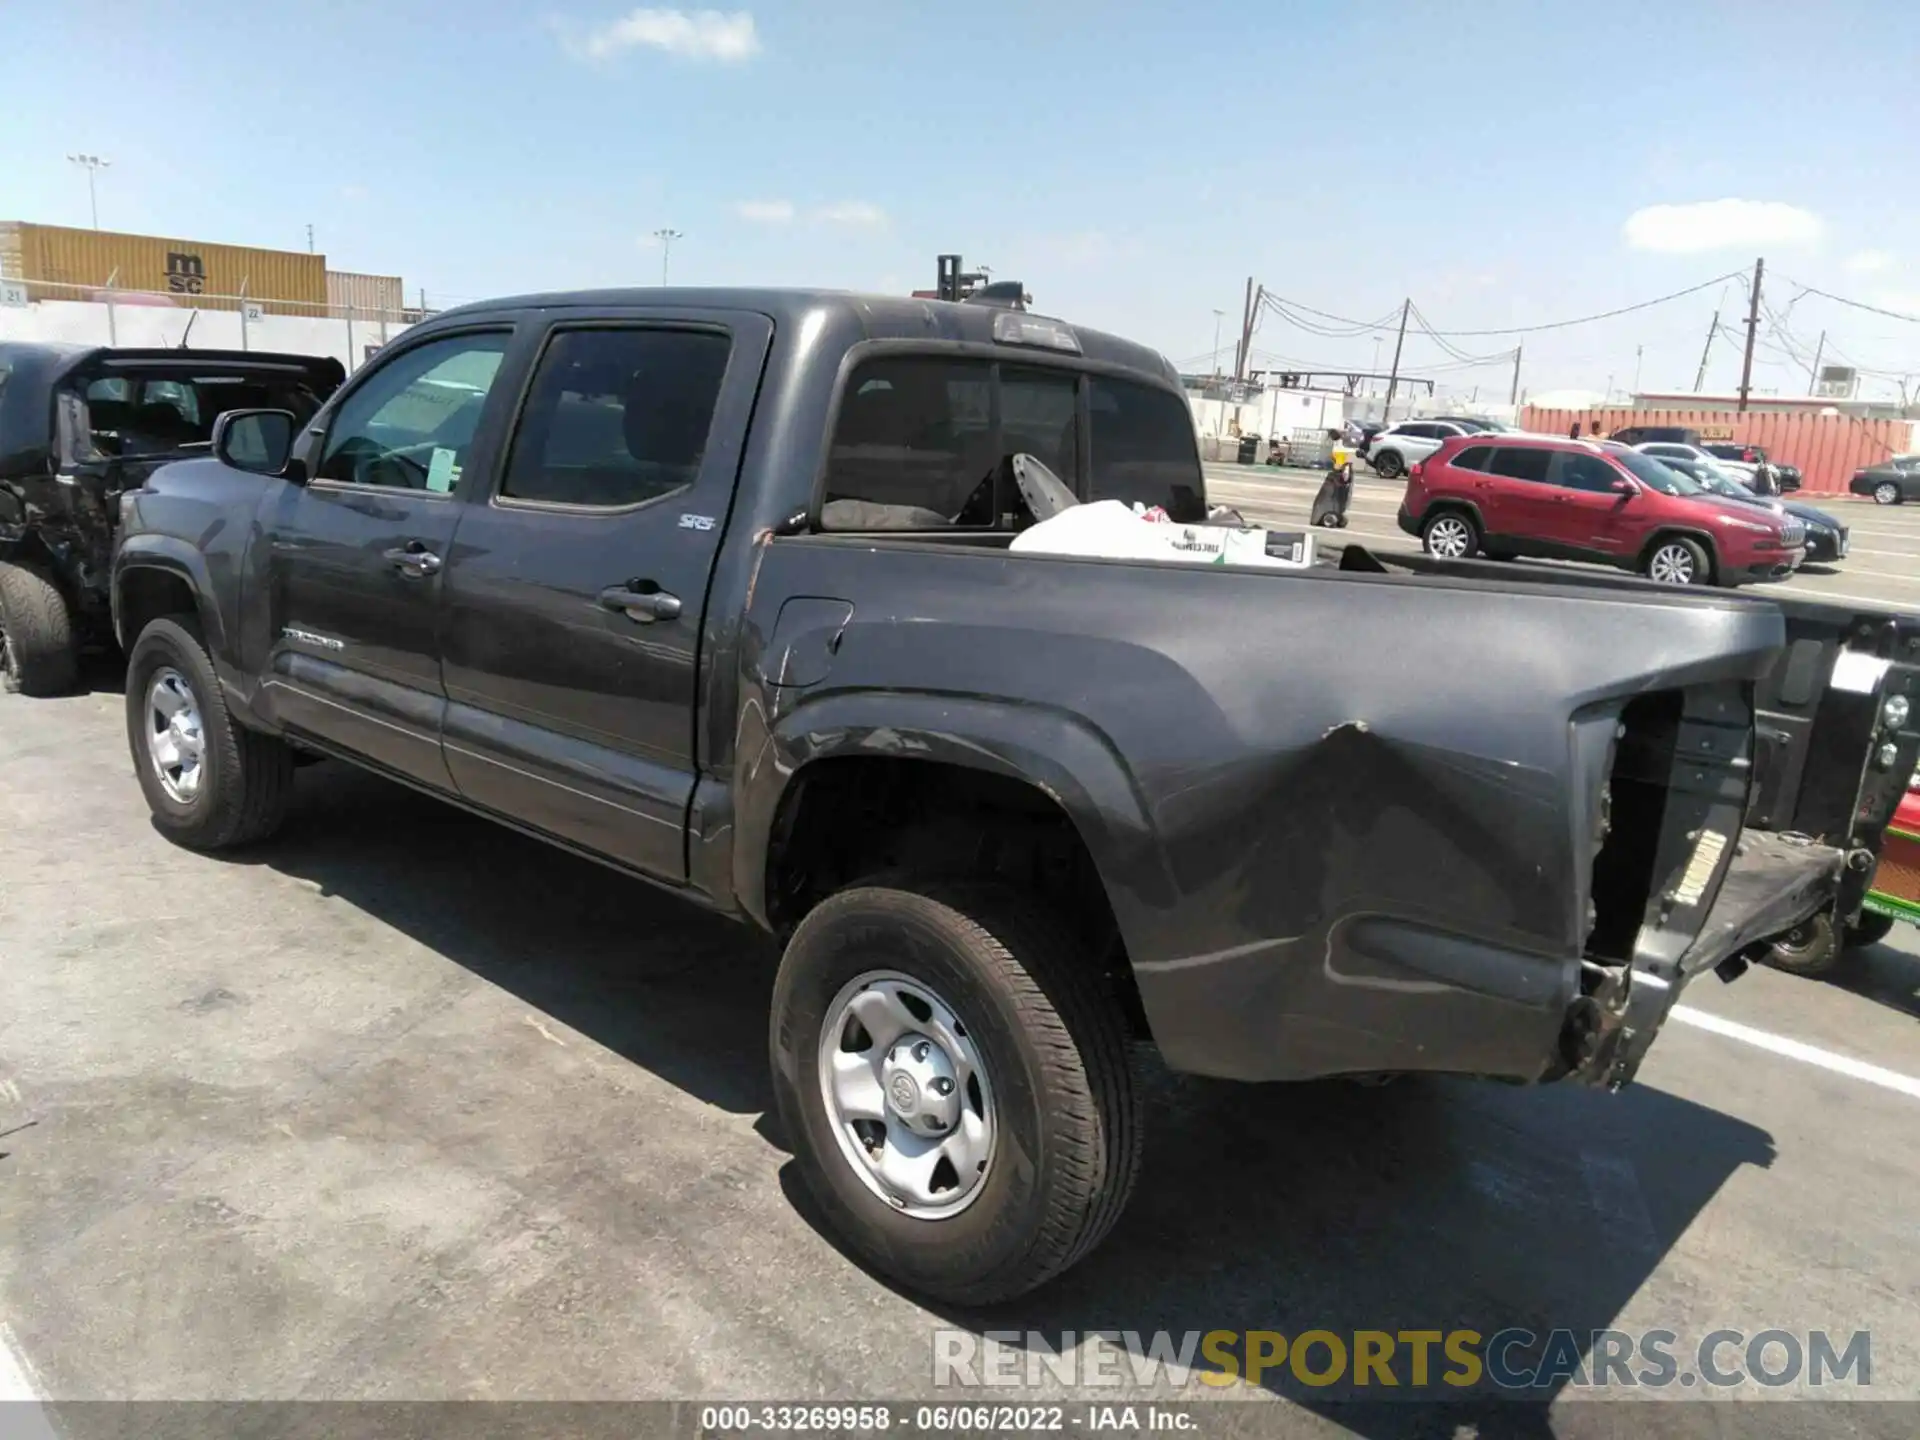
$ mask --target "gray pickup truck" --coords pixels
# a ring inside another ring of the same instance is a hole
[[[1174,369],[1137,344],[996,306],[797,292],[654,290],[524,296],[440,314],[386,347],[309,422],[263,409],[222,415],[210,457],[164,466],[125,499],[112,583],[136,773],[161,832],[204,850],[262,840],[281,822],[301,755],[342,757],[635,875],[772,934],[784,944],[768,1037],[778,1110],[811,1191],[852,1250],[906,1287],[959,1303],[1017,1296],[1079,1260],[1121,1214],[1142,1152],[1129,1051],[1150,1042],[1173,1070],[1251,1081],[1418,1072],[1623,1085],[1690,977],[1737,963],[1786,882],[1762,872],[1738,914],[1721,913],[1754,790],[1757,685],[1789,654],[1789,618],[1764,600],[1382,560],[1351,547],[1338,564],[1291,570],[1050,556],[1008,548],[1034,517],[1014,472],[1036,459],[1083,499],[1140,502],[1195,526],[1209,519],[1193,425]],[[1820,692],[1840,635],[1795,683]]]

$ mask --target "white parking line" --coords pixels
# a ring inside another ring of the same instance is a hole
[[[10,1331],[4,1323],[0,1323],[0,1403],[32,1402],[38,1399],[29,1377],[29,1372]]]
[[[1753,1028],[1688,1006],[1675,1006],[1669,1015],[1673,1020],[1850,1078],[1878,1086],[1920,1100],[1920,1079],[1798,1041]]]

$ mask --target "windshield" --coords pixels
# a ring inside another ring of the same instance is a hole
[[[1614,458],[1643,483],[1660,493],[1679,496],[1696,496],[1706,493],[1705,488],[1686,475],[1641,452],[1623,451],[1614,454]]]

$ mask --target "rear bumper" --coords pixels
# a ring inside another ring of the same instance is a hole
[[[1416,536],[1420,535],[1420,526],[1418,521],[1411,513],[1404,500],[1397,510],[1396,522],[1401,530],[1410,535]]]

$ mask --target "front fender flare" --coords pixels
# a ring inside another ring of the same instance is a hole
[[[112,609],[115,638],[125,652],[138,637],[125,633],[123,600],[126,575],[135,570],[162,570],[183,578],[194,596],[197,615],[211,653],[218,663],[226,664],[229,654],[223,619],[212,599],[212,584],[205,557],[196,547],[186,541],[160,534],[125,535],[115,555],[112,572]]]
[[[1063,809],[1091,856],[1124,941],[1138,933],[1142,916],[1174,906],[1178,891],[1156,828],[1135,780],[1106,737],[1082,718],[1057,709],[970,697],[891,691],[848,691],[808,700],[765,725],[758,707],[749,707],[739,738],[734,893],[759,925],[768,926],[767,873],[772,837],[784,803],[807,766],[826,759],[861,756],[948,764],[1023,781],[1041,790]]]

